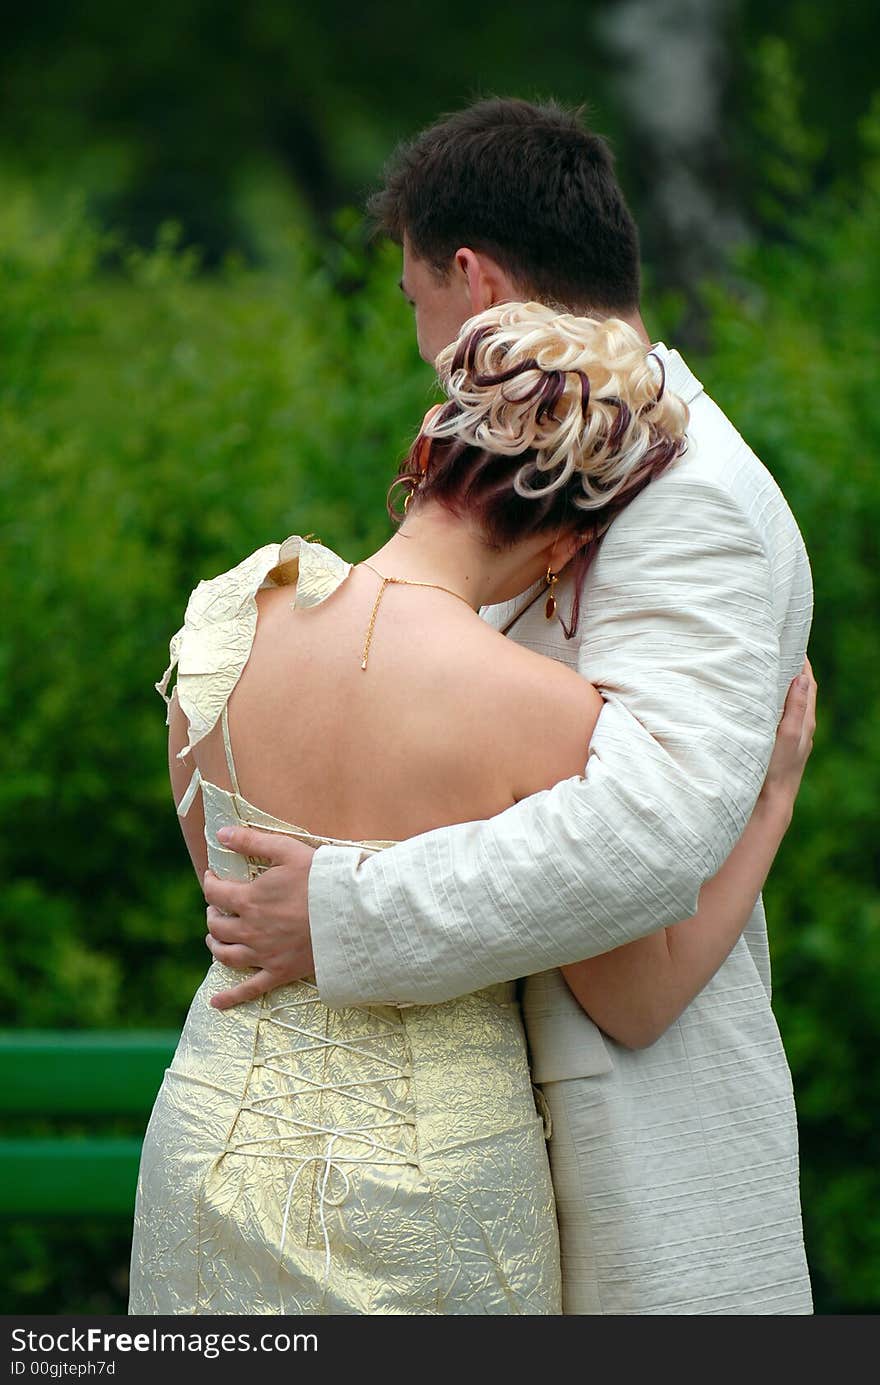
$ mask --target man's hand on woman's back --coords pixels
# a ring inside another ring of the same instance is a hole
[[[279,834],[244,827],[221,829],[217,837],[227,849],[269,861],[271,866],[250,883],[221,879],[208,870],[203,877],[203,891],[208,902],[206,943],[216,960],[231,968],[256,968],[255,972],[230,990],[216,994],[210,1003],[220,1010],[254,999],[275,988],[315,973],[308,917],[308,877],[315,848]]]

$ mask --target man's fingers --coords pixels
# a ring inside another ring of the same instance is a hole
[[[226,915],[239,916],[246,904],[249,885],[243,882],[223,879],[217,876],[210,869],[203,875],[203,893],[209,905]]]
[[[209,932],[205,939],[206,945],[216,960],[224,965],[237,970],[241,970],[254,967],[259,967],[259,960],[253,950],[244,945],[236,944],[231,945],[217,942]]]
[[[251,940],[243,920],[237,916],[227,917],[212,905],[206,911],[206,917],[209,933],[219,942],[226,944],[244,943],[249,944]]]
[[[217,839],[225,848],[246,856],[257,857],[279,864],[283,858],[278,852],[279,839],[278,834],[267,833],[248,827],[229,827],[218,829]]]
[[[262,969],[238,985],[226,991],[218,993],[212,997],[210,1003],[212,1007],[222,1011],[239,1004],[256,999],[273,988],[273,981],[270,973]]]

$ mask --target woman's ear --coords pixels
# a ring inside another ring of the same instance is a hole
[[[428,437],[423,437],[419,443],[416,451],[415,460],[416,467],[420,474],[424,475],[427,469],[428,460],[430,451],[431,439]]]
[[[588,541],[588,536],[580,531],[574,531],[566,535],[557,538],[550,551],[549,567],[554,571],[559,572]]]
[[[417,448],[415,460],[418,470],[424,474],[426,470],[431,443],[431,436],[422,436]],[[423,433],[430,421],[439,410],[443,408],[443,403],[439,403],[432,406],[425,414],[420,432]]]
[[[574,557],[584,546],[589,540],[587,535],[580,531],[571,535],[568,541],[567,548],[567,561]]]

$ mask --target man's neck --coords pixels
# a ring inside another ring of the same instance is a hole
[[[627,311],[577,307],[563,309],[562,304],[555,304],[559,311],[567,311],[580,316],[587,316],[600,320],[606,320],[612,317],[622,320],[634,329],[644,343],[649,346],[653,344],[644,324],[640,308],[636,308],[631,311]]]
[[[632,326],[642,340],[647,345],[651,345],[652,341],[645,327],[640,310],[637,309],[631,313],[609,313],[603,314],[604,317],[617,316],[623,321]]]

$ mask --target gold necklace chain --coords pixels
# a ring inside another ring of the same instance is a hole
[[[391,584],[400,584],[431,588],[443,591],[466,603],[473,612],[473,608],[466,597],[439,584],[395,577],[385,576],[369,563],[364,560],[360,565],[368,568],[382,579],[381,584],[374,603],[366,636],[362,655],[361,670],[367,670],[367,660],[373,634],[378,608],[387,586]]]

